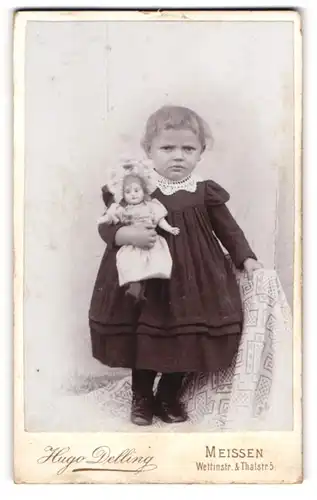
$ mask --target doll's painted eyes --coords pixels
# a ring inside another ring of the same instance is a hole
[[[124,194],[138,193],[142,191],[142,190],[141,186],[137,185],[134,185],[126,187],[124,191],[126,193]]]

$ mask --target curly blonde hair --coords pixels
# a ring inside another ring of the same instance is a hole
[[[141,144],[145,152],[149,153],[153,139],[163,130],[173,129],[177,130],[182,129],[189,129],[196,135],[201,145],[203,152],[208,144],[213,145],[213,138],[209,126],[196,112],[189,108],[188,107],[167,105],[160,108],[152,114],[150,116],[147,121],[144,135],[142,139]]]

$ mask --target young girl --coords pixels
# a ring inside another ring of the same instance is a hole
[[[208,130],[203,120],[193,111],[184,107],[164,106],[148,118],[142,143],[147,156],[152,160],[157,176],[157,188],[153,195],[167,208],[169,224],[180,228],[180,236],[165,235],[172,256],[173,266],[170,280],[153,279],[145,282],[146,301],[137,309],[125,297],[123,289],[119,286],[116,267],[116,255],[121,245],[131,245],[141,248],[149,248],[155,244],[157,234],[151,225],[122,227],[99,224],[99,234],[108,245],[96,279],[89,314],[93,356],[104,364],[114,367],[132,367],[132,394],[131,421],[138,425],[150,425],[155,414],[165,422],[181,422],[187,419],[186,410],[180,401],[180,391],[184,376],[188,372],[214,372],[229,366],[239,346],[243,318],[239,291],[234,273],[228,260],[225,256],[219,242],[227,249],[236,267],[247,271],[249,276],[260,266],[243,233],[226,206],[230,194],[212,180],[201,181],[195,176],[194,171],[205,149]],[[108,207],[114,198],[104,186],[103,199]],[[154,379],[158,372],[162,374],[157,387],[157,393],[153,394]]]
[[[115,201],[100,219],[98,223],[116,224],[121,223],[125,225],[144,226],[144,224],[152,224],[154,229],[157,225],[163,230],[175,236],[179,234],[179,229],[169,225],[165,218],[167,214],[165,207],[156,199],[151,199],[150,195],[155,189],[155,183],[153,177],[142,162],[130,161],[124,163],[114,172],[108,185],[109,190],[113,193]],[[144,280],[156,278],[169,279],[171,275],[172,261],[168,246],[163,236],[158,236],[152,248],[141,248],[131,245],[125,245],[120,248],[116,255],[119,286],[129,285],[125,293],[132,295],[137,300],[144,299]]]

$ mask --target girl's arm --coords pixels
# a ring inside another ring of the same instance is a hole
[[[152,248],[156,240],[156,233],[153,227],[134,226],[132,225],[125,226],[120,223],[115,225],[106,223],[102,223],[98,225],[98,230],[99,234],[106,244],[109,249],[117,246],[130,245],[146,249]]]
[[[116,234],[119,229],[124,225],[120,223],[115,225],[105,221],[99,221],[98,227],[98,231],[101,238],[106,244],[109,249],[117,244],[115,240]],[[102,197],[108,211],[114,202],[114,198],[112,194],[108,189],[107,186],[102,186]]]
[[[117,244],[115,239],[117,231],[119,231],[122,226],[120,223],[115,225],[114,224],[110,224],[106,222],[103,222],[98,225],[98,230],[99,234],[102,239],[107,245],[107,247],[111,248]]]
[[[213,229],[216,235],[225,248],[227,249],[234,264],[239,269],[243,268],[244,262],[248,259],[252,259],[256,260],[257,258],[250,246],[242,230],[237,223],[226,205],[224,203],[208,207],[209,215]]]
[[[117,232],[115,238],[115,244],[119,246],[128,245],[132,245],[139,248],[148,249],[152,248],[155,243],[157,235],[155,230],[152,226],[132,225],[121,227]]]
[[[176,227],[172,227],[167,221],[165,218],[163,218],[158,221],[158,226],[165,231],[169,233],[174,235],[178,235],[180,233],[180,229]]]

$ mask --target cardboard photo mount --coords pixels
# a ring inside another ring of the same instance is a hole
[[[294,11],[266,10],[262,11],[57,11],[23,11],[15,13],[14,24],[14,406],[14,471],[16,483],[297,483],[302,482],[302,389],[301,385],[302,363],[302,290],[301,237],[302,225],[301,170],[302,110],[302,39],[300,15]],[[24,427],[24,344],[23,329],[24,285],[24,250],[25,112],[24,90],[25,86],[25,62],[28,55],[25,50],[26,26],[30,22],[114,21],[118,20],[147,22],[172,20],[178,22],[206,21],[235,22],[288,22],[293,24],[294,56],[294,163],[295,188],[294,193],[295,205],[293,307],[293,430],[283,432],[173,433],[154,432],[146,433],[137,431],[133,433],[99,432],[79,433],[27,432]]]

